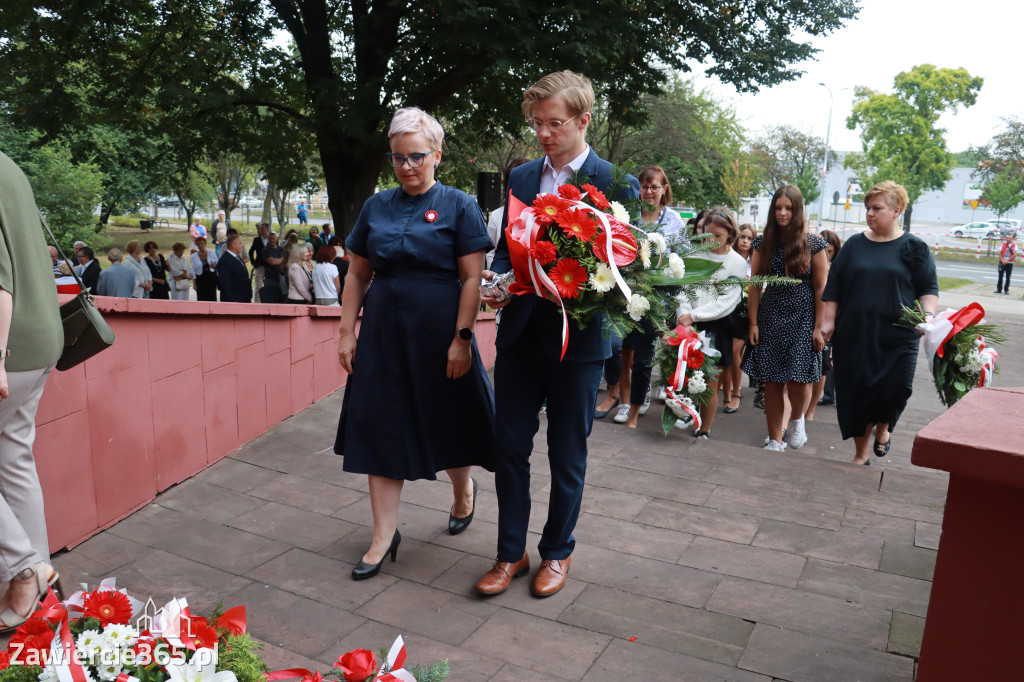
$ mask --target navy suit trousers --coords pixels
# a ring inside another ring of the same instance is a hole
[[[531,504],[530,485],[530,460],[535,435],[539,428],[539,410],[547,398],[547,438],[551,483],[548,516],[539,545],[541,559],[564,559],[574,551],[573,532],[580,512],[587,461],[587,439],[591,431],[603,361],[561,362],[544,352],[534,334],[525,333],[508,347],[498,349],[494,371],[496,410],[497,414],[495,439],[496,461],[495,479],[499,505],[498,560],[508,562],[520,561],[525,551]]]

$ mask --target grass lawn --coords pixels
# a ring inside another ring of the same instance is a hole
[[[939,276],[937,279],[940,291],[948,291],[969,285],[974,284],[972,280],[960,278]]]

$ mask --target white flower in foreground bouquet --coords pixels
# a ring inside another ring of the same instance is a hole
[[[667,243],[663,235],[657,232],[651,232],[648,236],[653,247],[658,255],[663,255],[667,249]]]
[[[690,394],[699,394],[706,390],[707,387],[703,371],[697,370],[688,378],[687,389]]]
[[[196,655],[191,662],[177,662],[173,659],[166,667],[170,682],[237,682],[237,678],[234,672],[227,670],[215,672],[216,663],[206,662],[205,665],[199,662],[200,656]]]
[[[638,246],[638,255],[644,268],[649,268],[651,261],[651,244],[649,240],[641,239]]]
[[[599,263],[596,267],[595,272],[590,275],[589,279],[591,285],[596,292],[601,293],[605,293],[611,290],[615,285],[613,274],[610,268],[603,263]]]
[[[630,217],[627,211],[622,204],[616,201],[612,201],[610,204],[612,215],[618,220],[625,223],[630,223]]]
[[[650,310],[650,303],[648,299],[638,294],[633,294],[630,301],[627,304],[626,308],[629,315],[634,321],[640,321],[645,314]]]
[[[685,276],[685,263],[679,255],[675,253],[670,253],[668,257],[668,264],[665,270],[665,274],[674,278],[680,279]]]

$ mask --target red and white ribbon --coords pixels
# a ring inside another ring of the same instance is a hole
[[[984,363],[981,370],[978,387],[988,387],[992,385],[995,371],[995,362],[999,355],[994,348],[986,346],[983,336],[979,335],[975,343]]]
[[[400,634],[393,644],[387,656],[387,667],[390,672],[384,673],[378,672],[377,682],[417,682],[416,678],[409,672],[404,670],[403,666],[407,656],[403,638]]]

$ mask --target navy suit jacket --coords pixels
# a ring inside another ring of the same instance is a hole
[[[514,297],[502,310],[496,342],[498,348],[508,347],[517,341],[531,325],[530,334],[537,336],[545,353],[556,359],[560,356],[562,320],[561,314],[556,304],[531,294]],[[611,354],[610,336],[603,332],[604,315],[594,318],[582,331],[570,318],[569,325],[569,342],[564,360],[581,362],[607,359]],[[509,181],[509,193],[528,205],[539,195],[541,177],[544,161],[543,157],[511,170]],[[611,164],[600,158],[592,149],[580,169],[580,174],[590,177],[588,181],[603,192],[611,182]],[[499,275],[512,269],[504,229],[508,222],[508,197],[506,196],[502,227],[491,270]],[[613,198],[620,200],[628,200],[639,196],[639,181],[630,175],[627,179],[630,185]]]
[[[252,302],[252,288],[247,269],[240,259],[232,253],[224,253],[217,263],[218,285],[221,292],[220,297],[220,302]]]
[[[101,271],[101,267],[98,261],[94,257],[83,270],[80,275],[83,283],[92,295],[97,295],[97,289],[99,278]]]

